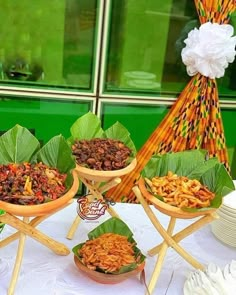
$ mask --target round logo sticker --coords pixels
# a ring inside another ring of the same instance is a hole
[[[78,205],[77,206],[77,212],[81,219],[91,220],[95,220],[99,218],[100,216],[104,215],[106,211],[109,206],[106,201],[107,200],[97,198],[92,195],[87,195],[82,197],[77,200]]]

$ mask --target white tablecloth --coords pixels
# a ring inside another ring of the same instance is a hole
[[[117,285],[103,285],[94,282],[79,272],[74,263],[72,253],[67,256],[59,256],[55,254],[49,249],[27,236],[24,255],[20,273],[16,287],[15,295],[100,295],[123,295],[134,295],[145,294],[145,286],[135,277]],[[199,261],[206,265],[210,262],[214,262],[222,268],[233,259],[236,258],[236,249],[223,244],[215,238],[211,231],[210,225],[208,225],[181,241],[181,245]],[[82,221],[77,230],[73,240],[66,239],[66,235],[69,228],[76,215],[76,202],[49,218],[38,226],[44,233],[65,244],[71,249],[75,245],[86,240],[88,232],[100,223],[109,218],[108,214],[95,221]],[[134,237],[143,253],[146,255],[148,250],[162,241],[162,239],[153,226],[140,205],[130,204],[117,204],[113,207],[134,233]],[[160,276],[153,294],[164,295],[164,294],[171,295],[183,294],[183,285],[189,272],[193,270],[192,266],[186,262],[173,250],[169,248],[165,260]],[[0,249],[0,295],[5,295],[11,278],[18,242],[16,241]],[[148,282],[157,257],[147,257],[145,270],[147,283]],[[177,220],[176,231],[181,229],[194,220]],[[169,218],[160,213],[155,208],[155,212],[164,226],[167,225]],[[0,236],[0,238],[4,238],[15,230],[7,225]]]

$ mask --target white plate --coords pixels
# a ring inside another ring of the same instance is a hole
[[[230,215],[229,214],[224,212],[225,211],[219,210],[218,209],[217,213],[219,217],[220,220],[226,220],[234,224],[236,228],[236,215],[235,217]]]
[[[236,231],[235,226],[233,227],[232,225],[231,227],[227,225],[228,224],[221,222],[223,223],[219,223],[215,225],[216,230],[219,230],[217,231],[222,232],[222,235],[226,235],[231,237],[236,240]]]
[[[232,209],[235,209],[236,211],[236,190],[234,190],[234,191],[230,193],[223,198],[223,205],[224,205]]]
[[[236,210],[232,209],[229,208],[231,211],[228,210],[228,207],[222,205],[218,210],[217,212],[221,212],[234,218],[236,218]]]
[[[156,79],[156,75],[152,73],[143,71],[131,71],[129,72],[125,72],[124,75],[126,78],[135,79],[154,80]]]
[[[234,209],[228,206],[223,204],[220,208],[221,208],[232,214],[236,214],[236,209]]]
[[[236,244],[236,237],[235,232],[231,232],[230,230],[226,230],[221,227],[215,225],[215,227],[213,224],[212,229],[213,231],[219,235],[217,236],[219,236],[223,239],[231,242]]]
[[[234,242],[228,240],[225,236],[222,236],[221,233],[220,235],[218,231],[213,228],[212,229],[213,234],[217,237],[215,238],[217,238],[224,243],[231,246],[236,247],[236,241],[232,241]]]
[[[129,80],[131,81],[127,81],[127,85],[132,87],[146,89],[153,89],[160,88],[160,83],[155,82],[147,80]]]
[[[216,222],[212,222],[212,227],[218,231],[219,231],[219,234],[226,235],[233,237],[235,240],[236,242],[236,231],[235,227],[230,227],[222,223]]]

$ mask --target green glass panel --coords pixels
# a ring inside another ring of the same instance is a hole
[[[181,53],[182,49],[185,45],[184,41],[187,37],[188,33],[195,27],[199,27],[199,22],[195,6],[194,1],[184,0],[141,0],[137,1],[133,0],[113,0],[110,9],[110,28],[108,41],[105,82],[104,92],[109,92],[142,95],[167,95],[178,96],[190,79],[186,72],[186,68],[181,59]],[[221,99],[235,99],[236,95],[236,60],[226,71],[225,76],[217,81],[218,83]],[[236,28],[236,13],[233,13],[231,20],[232,25]]]
[[[233,179],[236,179],[236,139],[234,127],[233,129],[232,126],[236,126],[236,110],[232,109],[223,109],[221,110],[226,140],[226,144],[228,149],[229,159],[230,164],[231,168],[231,174]]]
[[[113,124],[118,121],[126,127],[129,131],[132,139],[135,145],[137,150],[141,148],[151,134],[160,123],[167,113],[169,109],[165,106],[141,105],[128,104],[108,103],[103,103],[101,110],[101,118],[104,130],[108,128]]]
[[[24,86],[51,87],[78,88],[82,90],[88,90],[92,88],[92,80],[94,61],[95,33],[97,18],[97,9],[98,5],[96,0],[39,0],[35,1],[29,0],[23,0],[19,1],[11,0],[0,0],[1,6],[0,13],[1,25],[0,34],[0,82],[3,84]]]
[[[0,134],[11,128],[15,125],[19,124],[31,130],[39,140],[45,143],[52,137],[61,133],[67,139],[70,135],[70,128],[76,119],[83,115],[93,108],[92,107],[91,102],[85,100],[83,101],[58,100],[46,99],[41,100],[32,98],[17,98],[1,97],[0,100],[1,117],[0,126]]]
[[[222,118],[223,122],[225,135],[226,139],[226,143],[227,147],[236,147],[236,141],[235,130],[233,126],[236,126],[236,109],[221,109]]]

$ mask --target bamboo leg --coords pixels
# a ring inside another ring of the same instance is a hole
[[[82,177],[80,177],[81,180],[89,190],[94,197],[98,197],[103,199],[102,193],[106,192],[106,191],[115,186],[121,182],[121,179],[119,178],[118,177],[113,179],[102,186],[100,188],[100,183],[92,183],[86,179]],[[73,239],[75,232],[77,229],[81,221],[81,218],[78,216],[76,216],[67,234],[67,239]],[[107,210],[109,214],[113,217],[115,217],[119,218],[119,216],[115,211],[114,209],[109,206]]]
[[[121,179],[117,177],[117,178],[112,179],[112,180],[100,187],[99,191],[102,193],[106,192],[107,191],[115,186],[117,186],[121,181]]]
[[[98,197],[97,192],[98,192],[98,188],[95,186],[98,186],[98,182],[97,184],[95,184],[88,180],[82,177],[80,177],[80,179],[84,184],[93,196]]]
[[[120,218],[120,217],[116,212],[110,205],[107,209],[108,213],[113,217]]]
[[[113,179],[109,182],[100,187],[100,183],[93,183],[93,184],[88,180],[82,177],[81,176],[81,180],[89,190],[93,196],[103,198],[102,193],[103,193],[113,187],[120,183],[121,180],[119,178],[115,178]]]
[[[148,295],[153,293],[151,292],[153,292],[160,274],[161,270],[164,260],[168,248],[168,244],[165,242],[163,242],[162,246],[159,253],[155,267],[151,277],[151,279],[148,286],[149,293]],[[167,233],[171,236],[174,229],[175,224],[176,220],[175,218],[171,217],[167,231]]]
[[[72,225],[69,230],[66,237],[68,238],[66,239],[71,239],[69,240],[73,239],[75,232],[77,229],[81,221],[81,219],[79,215],[77,216],[76,217],[73,222]]]
[[[33,227],[35,227],[43,221],[52,215],[64,208],[73,203],[73,200],[71,200],[71,201],[64,205],[58,209],[54,211],[50,214],[41,216],[38,216],[32,219],[28,224],[32,226]],[[19,231],[15,233],[1,241],[0,242],[0,248],[2,248],[6,246],[12,242],[19,238],[20,234],[20,231]]]
[[[93,185],[87,180],[81,177],[81,180],[87,187],[92,194],[93,196],[98,197],[103,199],[103,197],[102,192],[103,194],[106,190],[111,188],[117,185],[120,181],[120,179],[118,178],[113,179],[109,182],[101,187],[101,191],[97,189],[95,189]],[[109,214],[113,217],[115,217],[120,218],[118,214],[116,213],[114,209],[109,206],[107,210]]]
[[[8,295],[13,295],[17,281],[21,265],[23,256],[26,234],[21,232],[20,235],[18,247],[15,263],[12,276],[11,279],[10,285],[8,289]],[[23,220],[24,223],[28,223],[29,222],[29,218],[28,217],[24,217]]]
[[[178,243],[179,242],[183,239],[199,229],[205,225],[218,217],[215,213],[211,213],[206,215],[195,222],[179,232],[173,236],[171,237],[175,240],[174,241]],[[163,243],[161,243],[148,251],[148,253],[150,256],[154,256],[155,255],[159,252],[161,248]]]
[[[133,190],[138,199],[142,205],[146,213],[149,217],[154,226],[160,234],[170,247],[174,248],[183,258],[195,268],[203,270],[204,268],[205,267],[196,260],[181,247],[172,239],[160,223],[153,212],[152,211],[149,206],[144,199],[138,187],[136,186],[132,188],[134,189]]]
[[[15,228],[21,232],[29,236],[49,248],[57,254],[60,255],[69,255],[70,251],[65,245],[54,240],[28,224],[27,224],[16,217],[8,213],[5,213],[5,214],[1,216],[1,219],[4,223],[9,225]]]

